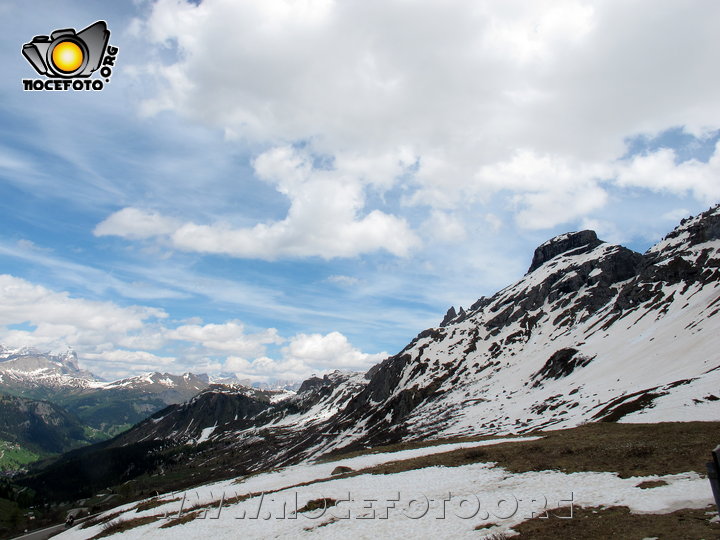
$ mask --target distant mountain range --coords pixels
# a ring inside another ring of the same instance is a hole
[[[30,348],[12,349],[0,345],[0,396],[4,421],[0,428],[0,445],[11,444],[23,451],[28,461],[48,455],[61,453],[76,447],[107,439],[118,434],[167,406],[185,402],[213,384],[259,396],[264,392],[244,385],[232,374],[224,374],[212,379],[207,375],[187,373],[182,375],[154,372],[110,382],[103,381],[90,372],[80,369],[77,354],[71,350],[61,354],[55,354]],[[0,470],[10,468],[18,462],[8,457],[15,454],[5,453],[6,459],[0,456]],[[19,427],[28,425],[28,415],[32,416],[32,430]],[[281,392],[270,394],[288,396],[295,392]]]
[[[154,373],[113,382],[103,382],[92,374],[79,368],[76,354],[71,351],[58,355],[30,349],[13,350],[0,346],[0,403],[2,407],[2,420],[0,424],[0,443],[9,443],[25,451],[25,455],[37,458],[66,451],[79,446],[111,437],[170,404],[186,401],[209,385],[208,376],[188,374],[179,376],[168,374]],[[17,462],[10,459],[11,453],[6,453],[0,460],[0,468],[12,468]]]
[[[101,381],[92,374],[79,368],[76,354],[71,351],[59,356],[30,349],[13,351],[3,348],[0,352],[0,392],[32,399],[49,401],[65,408],[89,426],[103,432],[110,432],[120,426],[136,423],[155,411],[169,404],[185,401],[209,385],[209,378],[205,375],[186,374],[179,376],[169,374],[153,373],[112,382]]]
[[[167,406],[111,440],[71,452],[50,467],[25,479],[27,485],[65,496],[80,495],[52,480],[71,472],[82,475],[85,492],[173,469],[162,487],[171,488],[174,481],[184,485],[276,467],[329,454],[396,442],[470,435],[524,433],[540,429],[573,427],[588,422],[648,422],[720,419],[720,206],[685,221],[644,254],[601,241],[593,231],[572,232],[550,239],[535,250],[527,273],[521,280],[463,310],[451,308],[438,326],[423,331],[404,349],[363,374],[336,373],[304,382],[296,395],[274,395],[239,387],[208,386],[187,402]],[[113,467],[97,475],[97,464],[113,462]]]

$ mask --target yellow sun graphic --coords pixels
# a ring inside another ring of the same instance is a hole
[[[83,62],[83,52],[79,46],[75,43],[70,41],[64,41],[55,46],[52,53],[52,62],[57,69],[66,73],[71,73],[80,68]]]

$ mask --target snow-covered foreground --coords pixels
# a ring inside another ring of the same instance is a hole
[[[511,533],[512,526],[547,511],[548,519],[571,519],[573,509],[582,506],[628,506],[633,512],[665,513],[682,508],[702,508],[713,502],[708,481],[693,472],[679,474],[621,479],[615,473],[601,472],[566,473],[549,471],[514,474],[490,462],[454,467],[435,466],[391,474],[362,474],[337,478],[330,475],[335,467],[342,465],[358,471],[376,465],[464,448],[496,444],[507,438],[479,442],[441,445],[391,453],[378,453],[330,462],[304,464],[232,481],[226,481],[161,496],[167,503],[141,512],[135,510],[136,502],[108,512],[125,511],[115,520],[127,520],[158,515],[156,521],[113,535],[122,539],[151,538],[180,540],[203,538],[295,538],[299,537],[328,538],[477,538],[481,535],[500,532]],[[90,538],[102,531],[103,524],[85,529],[74,528],[57,537],[65,540]],[[326,498],[338,501],[335,506],[299,512],[309,501]],[[643,481],[663,479],[668,484],[646,490],[636,487]],[[165,528],[173,519],[194,512],[198,515],[193,520]],[[538,437],[514,438],[518,445]]]

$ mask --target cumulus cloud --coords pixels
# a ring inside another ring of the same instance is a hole
[[[143,239],[165,234],[171,233],[177,229],[179,224],[176,220],[166,217],[154,212],[144,211],[137,208],[128,207],[114,213],[95,227],[94,232],[95,236],[103,236],[116,235],[131,239]]]
[[[0,342],[13,347],[31,346],[50,349],[62,349],[70,347],[98,358],[108,354],[118,354],[114,349],[125,346],[157,346],[152,329],[168,316],[165,312],[156,308],[140,306],[122,307],[110,302],[101,302],[72,297],[67,292],[57,292],[10,275],[0,275]],[[147,358],[125,356],[129,368],[136,359],[146,364]]]
[[[522,228],[545,228],[588,215],[607,203],[606,187],[598,180],[625,151],[626,138],[638,134],[657,134],[673,126],[683,126],[687,132],[701,134],[720,127],[720,105],[713,90],[720,84],[720,72],[711,69],[720,38],[712,22],[720,16],[720,5],[697,0],[681,5],[671,1],[597,4],[582,0],[417,2],[411,6],[402,0],[329,2],[206,0],[199,4],[169,0],[154,3],[144,31],[158,47],[173,43],[179,54],[167,64],[151,66],[161,83],[157,95],[143,104],[148,115],[169,109],[247,140],[277,146],[300,141],[314,154],[330,156],[342,164],[355,183],[321,187],[321,181],[277,184],[291,196],[292,208],[287,220],[246,230],[191,224],[176,232],[173,241],[187,249],[254,256],[319,254],[318,243],[325,241],[325,253],[345,255],[341,243],[369,235],[364,250],[379,246],[393,253],[406,253],[408,241],[384,246],[374,234],[408,233],[396,217],[386,214],[360,215],[358,187],[372,181],[350,165],[374,162],[401,148],[416,165],[405,182],[405,204],[447,209],[488,202],[490,194],[507,191],[509,206]],[[296,226],[311,208],[303,197],[320,197],[314,188],[335,199],[344,217],[334,243],[313,227],[302,229],[306,239],[290,249],[289,226]],[[632,184],[655,189],[660,185],[637,171]],[[708,186],[686,190],[704,200],[716,192]],[[278,155],[270,153],[256,163],[268,173]],[[295,179],[304,169],[293,172],[284,167],[283,174]],[[686,179],[672,179],[673,189],[692,180]],[[384,189],[393,184],[391,180],[376,184]],[[655,156],[657,167],[669,164]]]
[[[361,370],[368,368],[387,357],[387,353],[371,354],[364,353],[352,346],[345,336],[336,331],[325,335],[317,334],[299,334],[292,338],[288,346],[282,349],[284,356],[289,359],[302,361],[314,367]]]
[[[241,380],[246,379],[252,381],[266,381],[270,379],[291,380],[303,380],[318,371],[299,360],[292,360],[282,359],[278,361],[268,357],[261,357],[251,360],[240,357],[232,356],[228,356],[223,366],[224,371],[233,373]]]
[[[82,366],[100,375],[112,378],[161,369],[173,372],[206,370],[235,372],[253,380],[266,380],[276,378],[295,380],[334,369],[363,370],[386,357],[386,353],[367,354],[354,347],[339,331],[326,334],[298,334],[289,339],[282,337],[274,327],[250,332],[239,320],[206,324],[196,319],[174,327],[164,311],[144,306],[121,307],[111,302],[98,302],[74,297],[65,292],[58,292],[10,275],[0,275],[0,343],[12,347],[31,347],[59,351],[71,347],[78,352]],[[288,343],[279,350],[277,359],[268,357],[268,348]]]
[[[166,356],[159,356],[146,351],[142,351],[119,349],[114,349],[99,353],[83,352],[80,360],[83,368],[88,369],[92,372],[102,373],[103,377],[115,379],[144,372],[156,371],[162,369],[175,372],[174,366],[177,358]]]
[[[167,339],[184,341],[200,345],[212,353],[230,353],[243,356],[260,356],[265,354],[265,345],[272,344],[279,344],[284,341],[278,334],[277,329],[271,328],[258,333],[246,333],[244,325],[238,321],[230,321],[223,324],[210,324],[202,325],[196,324],[182,325],[165,333]]]
[[[232,255],[237,257],[273,260],[282,257],[319,256],[325,258],[346,257],[381,250],[404,257],[419,241],[404,219],[374,209],[363,215],[365,204],[364,183],[392,184],[394,178],[410,165],[406,160],[408,156],[401,152],[392,157],[382,156],[377,161],[343,156],[332,169],[315,168],[309,154],[286,146],[269,149],[254,160],[257,176],[271,184],[290,200],[290,208],[284,221],[261,223],[249,228],[235,228],[226,224],[179,223],[154,213],[127,208],[113,214],[95,228],[96,236],[115,235],[127,238],[165,237],[177,249],[194,252]]]
[[[364,353],[352,345],[344,335],[338,332],[332,332],[325,335],[319,334],[298,334],[289,340],[289,344],[282,348],[281,357],[278,361],[268,357],[262,357],[251,360],[238,356],[229,356],[223,368],[234,373],[240,378],[247,378],[253,380],[265,380],[269,377],[284,379],[303,379],[313,374],[320,374],[335,370],[364,371],[387,357],[387,353],[371,354]]]
[[[662,148],[646,155],[639,155],[619,165],[617,176],[618,185],[626,187],[640,187],[659,192],[667,192],[677,194],[690,194],[708,204],[720,201],[720,141],[716,146],[713,154],[706,163],[693,159],[678,163],[676,154],[672,149]]]

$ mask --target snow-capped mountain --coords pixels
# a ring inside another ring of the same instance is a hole
[[[209,386],[209,377],[204,374],[197,375],[190,373],[175,375],[168,373],[152,372],[107,383],[103,383],[100,387],[106,390],[120,389],[142,391],[163,396],[168,404],[181,402],[196,394]]]
[[[167,373],[153,372],[109,382],[104,381],[90,372],[79,367],[77,354],[71,349],[59,355],[31,348],[9,349],[0,344],[0,388],[19,390],[39,389],[58,390],[102,389],[107,390],[123,389],[128,390],[138,390],[146,392],[170,394],[174,391],[183,395],[181,402],[210,385],[208,375],[187,373],[179,376]],[[176,397],[168,397],[167,404],[179,402]]]
[[[0,393],[36,400],[44,400],[61,407],[91,428],[100,432],[97,436],[111,436],[129,427],[168,405],[184,402],[209,386],[208,376],[191,374],[177,375],[155,372],[111,382],[102,381],[89,372],[79,368],[77,354],[72,349],[60,355],[28,348],[14,350],[0,346]]]
[[[526,276],[489,298],[481,298],[468,309],[450,310],[438,326],[423,331],[404,349],[363,374],[337,373],[304,382],[297,394],[277,402],[244,392],[210,387],[185,404],[169,406],[115,439],[111,446],[130,446],[145,441],[163,441],[163,448],[199,442],[196,452],[184,453],[185,466],[201,464],[215,475],[229,475],[240,470],[261,470],[338,452],[395,442],[469,435],[518,434],[545,428],[566,428],[589,422],[648,422],[720,419],[720,205],[694,218],[688,219],[644,254],[601,241],[593,231],[572,232],[553,238],[536,249]]]
[[[94,375],[79,367],[77,355],[72,349],[60,354],[53,354],[49,352],[42,352],[34,348],[9,349],[0,344],[0,384],[7,387],[14,386],[32,388],[86,388],[94,386],[101,380]]]
[[[600,241],[592,230],[556,236],[536,249],[529,271],[521,280],[489,298],[481,298],[468,310],[447,318],[440,327],[425,330],[404,350],[371,370],[369,384],[333,422],[342,435],[328,444],[382,442],[402,438],[421,438],[467,434],[520,433],[546,427],[563,428],[591,421],[647,422],[720,419],[720,316],[720,206],[686,221],[644,255]]]

